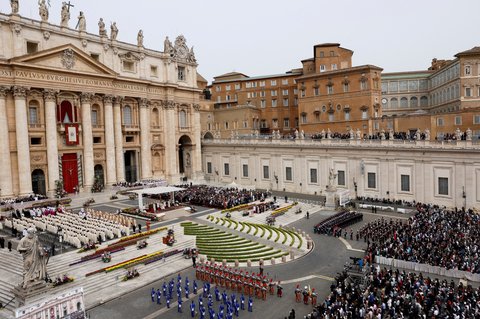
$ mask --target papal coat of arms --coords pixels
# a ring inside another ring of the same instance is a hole
[[[70,69],[74,67],[75,63],[75,54],[73,50],[71,49],[67,49],[63,51],[62,58],[62,64],[65,68]]]

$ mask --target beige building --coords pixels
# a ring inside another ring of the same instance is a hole
[[[0,146],[0,197],[37,193],[54,192],[57,179],[63,181],[65,191],[72,192],[76,187],[87,190],[98,180],[107,185],[125,181],[131,182],[143,179],[165,179],[172,184],[184,177],[193,178],[201,177],[200,114],[201,90],[198,86],[195,55],[183,36],[178,36],[173,43],[166,39],[163,53],[143,47],[143,33],[139,32],[136,45],[117,40],[118,29],[112,29],[108,38],[104,25],[99,21],[99,35],[87,33],[81,24],[78,31],[69,27],[68,17],[62,18],[62,27],[47,22],[48,14],[39,21],[13,14],[0,14]]]
[[[339,193],[349,193],[350,197],[363,196],[430,203],[452,207],[473,207],[480,208],[480,163],[477,159],[480,154],[480,146],[472,141],[461,141],[446,143],[423,141],[364,140],[356,139],[337,140],[333,139],[314,140],[308,139],[287,140],[283,139],[225,139],[203,140],[202,147],[203,168],[207,179],[219,183],[229,183],[234,182],[240,185],[253,185],[258,188],[308,194],[325,195],[326,187],[329,183],[329,173],[332,168],[336,176],[332,184],[337,188]]]

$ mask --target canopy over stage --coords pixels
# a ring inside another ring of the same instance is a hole
[[[143,202],[143,194],[152,195],[157,195],[167,193],[171,193],[173,198],[175,190],[176,191],[180,191],[185,189],[183,188],[176,187],[170,186],[160,186],[162,187],[144,188],[146,189],[134,190],[133,190],[129,192],[138,194],[138,206],[140,209],[144,209]]]

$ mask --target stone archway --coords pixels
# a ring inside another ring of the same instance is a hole
[[[180,137],[178,144],[178,157],[179,173],[188,179],[188,178],[192,178],[193,167],[192,169],[193,152],[192,141],[190,137],[186,135]]]
[[[212,133],[210,132],[206,132],[203,137],[205,139],[214,139],[214,137]]]
[[[36,194],[46,195],[46,191],[45,176],[44,171],[41,169],[36,169],[31,173],[32,185],[32,191]]]

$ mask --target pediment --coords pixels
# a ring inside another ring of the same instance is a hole
[[[38,52],[13,58],[9,61],[15,64],[19,64],[27,66],[37,66],[61,70],[74,72],[89,73],[99,75],[110,75],[115,76],[116,72],[104,65],[73,45],[69,44]]]

